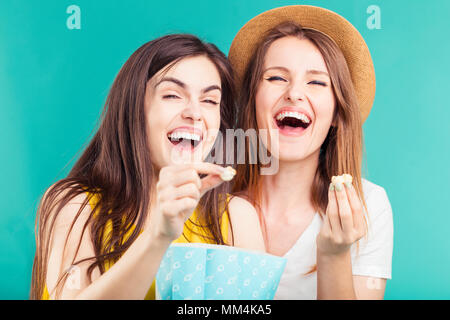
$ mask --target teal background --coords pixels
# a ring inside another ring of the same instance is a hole
[[[234,35],[244,23],[261,12],[279,6],[293,4],[311,4],[327,8],[344,16],[361,32],[371,51],[377,75],[377,92],[373,109],[364,126],[367,161],[367,178],[385,188],[390,198],[394,215],[394,236],[393,279],[388,281],[385,299],[450,299],[450,212],[448,208],[450,172],[450,151],[449,144],[450,42],[447,37],[450,30],[450,0],[356,0],[288,1],[250,0],[206,1],[129,1],[79,0],[31,1],[0,1],[0,178],[0,299],[28,299],[34,248],[34,221],[37,202],[47,187],[67,174],[74,160],[87,142],[95,126],[109,88],[122,64],[142,44],[156,37],[173,32],[189,32],[216,44],[227,54]],[[81,7],[81,30],[68,30],[66,8],[73,3]],[[381,29],[369,30],[366,25],[368,5],[377,4],[381,10]]]

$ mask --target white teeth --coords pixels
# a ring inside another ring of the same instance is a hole
[[[310,121],[308,117],[305,114],[297,112],[285,111],[280,113],[276,116],[276,120],[282,120],[286,117],[292,117],[300,120],[305,123],[310,123]]]
[[[200,135],[193,133],[192,134],[187,132],[176,132],[168,135],[169,139],[173,140],[186,139],[191,140],[200,141]]]

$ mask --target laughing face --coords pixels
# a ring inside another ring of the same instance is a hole
[[[279,137],[279,161],[296,161],[304,159],[314,154],[318,154],[332,123],[335,104],[335,100],[326,64],[319,50],[311,41],[288,36],[274,41],[270,46],[266,54],[263,69],[263,77],[258,87],[255,99],[256,105],[256,115],[258,128],[269,130],[278,129]]]
[[[213,63],[207,58],[202,56],[184,58],[169,68],[163,68],[148,81],[145,96],[145,106],[147,117],[150,150],[152,159],[152,163],[157,170],[165,166],[181,162],[202,161],[211,150],[220,126],[221,82],[219,72]]]

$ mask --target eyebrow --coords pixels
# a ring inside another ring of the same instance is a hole
[[[186,88],[186,84],[179,80],[175,78],[171,77],[163,77],[155,86],[155,88],[161,84],[163,82],[170,82],[174,83],[184,89]]]
[[[305,72],[308,74],[321,74],[326,76],[329,77],[329,75],[327,72],[313,69],[310,69]],[[285,67],[279,66],[273,66],[275,67],[270,67],[264,70],[263,73],[264,73],[270,70],[275,69],[281,70],[286,72],[290,72],[288,71],[290,70]]]
[[[327,72],[318,70],[313,70],[314,69],[310,70],[307,70],[307,73],[312,74],[321,74],[329,77],[329,74]]]
[[[221,88],[217,85],[212,85],[202,90],[202,93],[206,93],[213,90],[219,90],[221,93]]]
[[[171,82],[175,84],[184,89],[186,89],[188,86],[183,82],[175,78],[171,77],[163,77],[155,86],[155,88],[163,82]],[[202,93],[206,93],[213,90],[219,90],[220,92],[222,91],[220,86],[216,85],[212,85],[202,89]]]

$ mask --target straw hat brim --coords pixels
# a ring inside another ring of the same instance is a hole
[[[268,31],[283,22],[290,21],[298,23],[303,27],[317,30],[327,35],[339,46],[346,60],[358,100],[363,123],[369,114],[373,104],[376,86],[374,65],[368,48],[363,38],[356,28],[346,19],[332,11],[319,7],[304,5],[293,5],[273,9],[260,14],[249,21],[239,30],[231,45],[228,56],[235,72],[238,89],[242,87],[243,77],[257,47]]]

